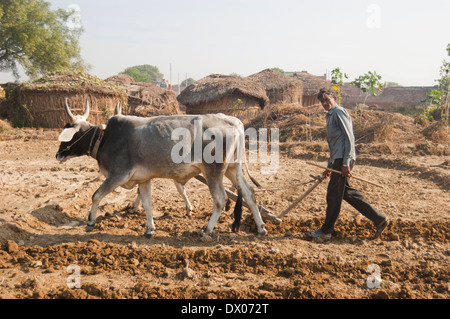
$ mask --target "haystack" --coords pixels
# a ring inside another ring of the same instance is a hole
[[[126,91],[114,85],[108,83],[94,76],[83,73],[77,73],[66,72],[62,73],[49,74],[34,82],[17,84],[10,83],[5,89],[8,97],[0,108],[0,116],[6,117],[12,122],[14,126],[31,126],[36,127],[59,128],[63,127],[69,120],[64,107],[64,102],[66,97],[73,114],[82,114],[87,100],[90,102],[90,111],[89,122],[95,125],[105,123],[108,118],[113,115],[115,107],[119,101],[126,107],[128,103]]]
[[[135,82],[133,78],[129,75],[125,74],[119,74],[110,77],[105,80],[106,82],[111,83],[115,85],[125,87],[130,85]]]
[[[128,94],[128,102],[129,108],[126,114],[146,117],[160,115],[173,115],[181,113],[179,104],[175,92],[164,89],[155,84],[142,82],[134,82],[134,79],[130,75],[120,74],[106,79],[107,82],[117,85],[125,89]]]
[[[178,97],[178,101],[182,104],[186,106],[186,114],[193,114],[222,113],[235,116],[239,118],[244,122],[254,117],[270,103],[265,90],[262,86],[246,78],[235,76],[231,76],[212,74],[196,82],[185,89]]]
[[[303,82],[292,77],[287,76],[271,69],[267,69],[250,76],[247,78],[262,86],[265,90],[271,105],[280,104],[292,104],[302,106],[303,88]]]
[[[320,77],[310,74],[305,71],[301,72],[297,72],[291,75],[293,77],[303,82],[303,106],[307,107],[315,105],[320,105],[320,101],[317,98],[321,88],[331,89],[331,81],[326,80]]]

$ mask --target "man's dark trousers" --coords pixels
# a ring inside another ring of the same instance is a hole
[[[373,222],[376,227],[387,218],[371,206],[359,191],[349,185],[349,178],[345,178],[340,174],[336,173],[332,173],[331,176],[327,191],[327,205],[326,218],[324,224],[321,229],[326,234],[332,234],[334,231],[334,226],[340,213],[342,201],[343,199],[347,202],[359,212]],[[337,159],[333,161],[332,169],[342,171],[343,159]]]

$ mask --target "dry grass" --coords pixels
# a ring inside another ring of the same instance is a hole
[[[446,143],[450,142],[450,130],[445,121],[436,121],[431,124],[427,125],[423,131],[424,136],[426,137],[433,142],[438,143]]]
[[[422,125],[415,123],[413,117],[393,112],[366,110],[348,110],[353,120],[356,145],[358,154],[398,154],[409,155],[416,154],[444,156],[448,155],[450,151],[450,132],[446,126],[433,125],[424,130]],[[280,133],[281,149],[290,154],[295,154],[303,152],[314,154],[324,154],[329,151],[326,139],[326,126],[324,110],[320,106],[310,107],[300,107],[296,105],[271,105],[246,125],[246,127],[261,128],[278,128]]]
[[[12,128],[11,124],[6,120],[4,120],[0,119],[0,133],[2,133],[6,131],[11,130]]]
[[[365,122],[355,121],[354,124],[354,131],[356,142],[363,142],[367,143],[376,142],[387,142],[392,140],[394,136],[394,131],[393,129],[394,125],[392,121],[384,122]]]

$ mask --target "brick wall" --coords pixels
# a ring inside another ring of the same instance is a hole
[[[427,93],[436,88],[437,87],[389,87],[384,89],[379,95],[374,97],[370,96],[366,101],[366,105],[371,106],[376,106],[383,109],[390,109],[402,106],[418,106],[423,105],[427,97]],[[360,104],[364,103],[365,95],[359,88],[346,85],[342,88],[342,103],[344,107],[354,107]]]

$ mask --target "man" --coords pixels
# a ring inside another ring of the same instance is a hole
[[[353,125],[350,116],[347,111],[336,103],[336,95],[322,88],[319,94],[318,98],[326,112],[327,137],[330,153],[330,158],[328,164],[328,168],[343,172],[340,174],[326,170],[323,174],[324,179],[331,176],[327,191],[327,206],[325,222],[319,230],[305,234],[311,238],[321,238],[329,240],[334,232],[334,227],[340,212],[343,198],[346,201],[363,215],[372,221],[376,228],[374,239],[379,237],[389,223],[388,219],[369,204],[359,191],[351,187],[348,180],[352,176],[351,171],[356,159],[355,148],[355,140],[353,132]]]

